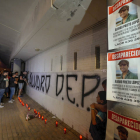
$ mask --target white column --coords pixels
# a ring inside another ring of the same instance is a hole
[[[19,71],[18,72],[20,75],[21,71],[21,60],[19,59],[14,59],[13,66],[13,72]]]

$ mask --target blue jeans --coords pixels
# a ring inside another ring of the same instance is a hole
[[[11,100],[15,92],[15,87],[10,87],[10,100]]]
[[[1,104],[1,100],[3,96],[5,89],[0,89],[0,102]]]

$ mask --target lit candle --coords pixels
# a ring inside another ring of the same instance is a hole
[[[37,116],[37,111],[35,113]]]
[[[45,119],[45,125],[47,123],[47,119]]]
[[[20,102],[21,104],[21,99]]]
[[[64,128],[64,134],[66,134],[66,128]]]
[[[82,140],[82,135],[81,136],[80,134],[79,139]]]
[[[24,103],[21,104],[24,106]]]
[[[28,111],[30,111],[30,107],[29,106]]]
[[[36,109],[34,109],[34,113],[36,113]]]
[[[28,108],[28,104],[26,104],[27,109]]]
[[[41,112],[38,112],[38,116],[40,113]]]
[[[44,116],[42,116],[42,120],[44,120]]]
[[[58,121],[56,121],[56,128],[58,125]]]
[[[39,118],[40,120],[41,116],[39,113]]]

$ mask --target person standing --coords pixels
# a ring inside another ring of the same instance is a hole
[[[14,72],[13,74],[9,81],[10,93],[10,100],[7,102],[12,103],[13,103],[14,100],[12,98],[15,92],[15,86],[17,83],[16,79],[15,81],[16,74]]]
[[[5,107],[1,104],[1,100],[3,96],[6,86],[6,78],[8,74],[9,73],[5,71],[4,71],[2,76],[1,74],[0,81],[0,108],[1,108]]]
[[[27,81],[26,77],[27,73],[25,70],[24,72],[20,74],[18,82],[19,90],[18,97],[22,97],[22,95],[21,95],[24,84],[25,81],[27,85],[28,84]]]
[[[18,95],[18,82],[19,76],[17,70],[15,73],[16,76],[15,77],[16,82],[17,80],[17,84],[15,86],[15,95]]]
[[[6,78],[6,86],[5,93],[7,98],[9,98],[9,78],[10,80],[9,72]]]
[[[103,112],[107,112],[107,104],[101,105],[103,104],[100,104],[94,103],[90,105],[93,109],[94,107],[99,110]],[[102,88],[103,86],[104,91],[106,91],[107,82],[106,78],[102,83]]]
[[[107,115],[107,112],[103,112],[99,110],[98,110],[94,107],[92,105],[91,110],[91,122],[90,126],[89,131],[94,140],[105,140],[106,132]],[[106,91],[99,91],[97,96],[96,98],[97,104],[105,105],[107,103],[106,98]]]

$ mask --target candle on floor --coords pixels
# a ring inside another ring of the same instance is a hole
[[[30,111],[30,107],[29,106],[28,111]]]
[[[66,128],[64,128],[64,134],[66,134]]]
[[[24,103],[21,104],[24,106]]]
[[[44,120],[44,116],[42,116],[42,120]]]
[[[81,136],[80,134],[79,139],[82,140],[82,135]]]
[[[56,121],[56,128],[58,125],[58,121]]]
[[[41,112],[38,112],[38,116],[40,113]]]
[[[47,119],[45,119],[45,125],[47,123]]]
[[[36,113],[36,109],[34,109],[34,113]]]
[[[41,116],[39,113],[39,118],[40,120]]]

